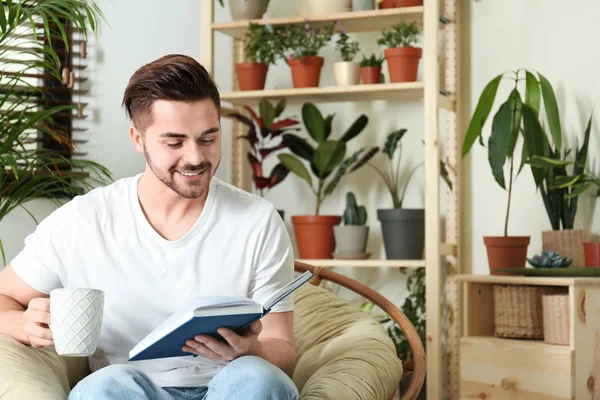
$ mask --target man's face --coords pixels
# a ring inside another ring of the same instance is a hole
[[[147,167],[151,170],[158,180],[181,196],[189,199],[202,197],[206,195],[210,180],[219,165],[221,152],[221,138],[220,121],[217,108],[211,99],[205,99],[200,101],[190,102],[155,100],[152,106],[152,121],[143,134],[133,126],[130,131],[136,150],[145,155],[147,162]]]

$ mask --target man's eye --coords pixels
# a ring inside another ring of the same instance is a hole
[[[168,143],[167,145],[171,148],[177,148],[181,146],[181,143]]]
[[[209,144],[214,142],[214,138],[212,139],[201,139],[200,142],[204,144]]]

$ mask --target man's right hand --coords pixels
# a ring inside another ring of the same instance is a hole
[[[49,327],[51,319],[50,318],[50,303],[48,298],[40,297],[31,299],[23,315],[24,319],[23,329],[31,346],[35,348],[40,348],[52,345],[54,344],[53,340],[52,333]]]

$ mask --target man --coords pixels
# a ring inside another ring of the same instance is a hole
[[[37,348],[52,345],[48,295],[52,289],[60,287],[89,287],[105,290],[104,318],[97,351],[90,359],[91,374],[74,387],[69,399],[283,399],[298,398],[298,391],[289,376],[295,364],[295,350],[293,334],[293,294],[283,300],[266,316],[239,335],[227,330],[220,331],[226,342],[203,336],[192,338],[182,347],[191,356],[164,359],[127,362],[128,352],[146,335],[192,297],[224,295],[249,297],[261,303],[277,290],[293,279],[293,255],[290,239],[278,214],[269,202],[218,180],[214,175],[220,161],[222,137],[219,93],[206,70],[191,58],[181,55],[169,55],[145,65],[133,74],[125,91],[123,104],[131,120],[130,135],[135,149],[146,157],[145,171],[137,176],[123,179],[75,198],[48,216],[25,241],[25,247],[0,274],[0,333]]]

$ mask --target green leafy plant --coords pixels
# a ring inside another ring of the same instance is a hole
[[[562,143],[562,135],[558,110],[555,94],[548,80],[538,72],[538,79],[531,71],[520,69],[498,75],[489,82],[484,89],[479,99],[466,133],[463,144],[462,153],[463,157],[468,153],[477,139],[484,146],[482,131],[484,125],[492,109],[498,88],[503,77],[512,83],[513,88],[508,97],[500,106],[493,118],[490,136],[488,140],[488,159],[495,180],[502,188],[506,190],[504,170],[505,164],[509,163],[508,199],[504,227],[504,236],[508,236],[508,223],[510,211],[513,181],[520,172],[524,164],[530,157],[539,156],[548,156],[549,147],[549,141],[538,118],[541,105],[543,100],[554,149],[561,149]],[[544,179],[544,171],[539,168],[532,167],[532,171],[537,187],[543,191],[542,195],[546,198],[545,190],[541,185]],[[522,138],[521,164],[515,176],[515,151],[519,137]],[[525,73],[524,79],[518,76],[521,72]],[[518,83],[525,81],[524,89]],[[522,97],[520,90],[525,92]]]
[[[83,33],[83,40],[87,39],[87,30],[98,31],[99,21],[103,16],[98,7],[81,0],[10,1],[6,0],[0,13],[0,58],[10,58],[10,72],[3,71],[0,94],[0,220],[17,208],[23,208],[37,224],[34,216],[25,205],[33,199],[49,199],[58,205],[64,200],[85,192],[95,186],[112,180],[110,172],[99,164],[88,160],[67,158],[61,152],[42,148],[33,149],[27,146],[31,142],[30,133],[36,130],[69,150],[71,142],[67,133],[53,121],[57,113],[72,112],[76,107],[72,105],[41,104],[40,99],[48,95],[47,89],[30,84],[29,76],[44,71],[48,80],[62,82],[60,57],[55,49],[56,43],[65,46],[67,51],[72,51],[67,34],[67,25]],[[5,265],[4,253],[0,240],[0,247]]]
[[[424,164],[421,162],[412,169],[404,185],[400,188],[399,181],[399,177],[402,149],[401,141],[407,131],[406,129],[400,129],[387,135],[385,144],[381,152],[385,155],[387,168],[382,168],[369,162],[375,155],[379,153],[379,147],[374,147],[361,158],[355,166],[357,168],[365,164],[374,169],[384,182],[390,194],[394,208],[402,208],[403,201],[406,189],[411,179],[418,168]],[[453,185],[449,179],[449,174],[445,164],[440,160],[440,171],[442,176],[451,189]],[[398,157],[394,166],[394,155],[398,149]]]
[[[303,122],[310,136],[316,144],[316,148],[303,138],[290,133],[282,135],[288,145],[291,152],[295,154],[279,154],[278,158],[290,171],[307,183],[316,197],[316,206],[315,215],[319,215],[321,204],[334,190],[344,176],[348,175],[357,162],[364,149],[358,150],[346,159],[346,144],[363,131],[368,122],[368,118],[364,115],[359,116],[338,140],[331,139],[332,124],[335,113],[324,117],[316,106],[311,103],[305,103],[302,107],[302,116]],[[316,189],[313,185],[313,179],[309,170],[314,174],[316,182]],[[308,170],[301,159],[307,161],[310,167]]]
[[[407,24],[406,22],[401,22],[394,25],[389,29],[383,29],[381,33],[382,37],[378,41],[378,45],[383,45],[389,48],[406,47],[410,47],[417,42],[420,32],[416,24],[414,23]]]
[[[527,258],[527,261],[535,268],[566,268],[571,265],[572,259],[566,257],[562,257],[557,253],[553,251],[542,251],[541,255],[535,255],[531,258]]]
[[[323,25],[313,26],[309,20],[302,24],[294,24],[275,27],[273,32],[277,35],[282,47],[282,55],[287,61],[306,56],[318,56],[320,50],[326,46],[333,38],[335,26],[334,22]]]
[[[534,155],[525,161],[531,166],[537,186],[541,193],[548,216],[553,230],[568,229],[573,229],[575,218],[578,208],[578,197],[589,189],[593,181],[585,175],[587,162],[592,120],[591,115],[584,133],[584,140],[582,146],[576,150],[573,163],[567,160],[572,151],[571,147],[561,151],[546,141],[543,155]],[[546,137],[543,127],[537,125],[532,128],[537,131],[536,136]],[[573,168],[567,169],[571,163]]]
[[[425,271],[423,268],[413,269],[413,273],[407,278],[407,285],[408,295],[400,309],[407,317],[416,329],[422,342],[425,343],[426,337],[426,305],[425,294],[426,290],[425,279]],[[394,343],[398,357],[404,361],[413,359],[411,349],[406,337],[397,324],[386,314],[373,315],[385,328]],[[371,313],[375,305],[371,302],[364,302],[361,307],[364,312]],[[401,268],[402,272],[406,275],[406,268]]]
[[[338,39],[336,42],[336,50],[340,52],[343,61],[348,62],[352,61],[358,52],[359,50],[359,43],[351,40],[349,36],[343,31],[340,31]]]
[[[265,190],[269,190],[281,183],[287,176],[290,170],[281,163],[276,164],[272,169],[270,174],[266,177],[263,163],[270,157],[288,146],[287,142],[282,139],[283,135],[300,128],[295,128],[300,122],[291,118],[279,118],[285,109],[286,105],[285,99],[280,101],[274,106],[268,99],[262,99],[259,104],[259,115],[247,105],[243,107],[251,117],[235,112],[228,114],[228,116],[237,120],[247,127],[247,132],[238,138],[248,141],[250,149],[247,154],[247,158],[252,170],[252,177],[255,188],[262,198],[265,194]]]
[[[281,47],[281,43],[277,35],[273,31],[272,27],[267,26],[254,23],[250,23],[248,31],[245,36],[246,37],[245,46],[245,54],[248,61],[256,63],[275,64],[282,51]]]
[[[343,221],[344,225],[352,225],[365,226],[367,219],[367,212],[365,206],[358,206],[355,196],[353,192],[348,192],[346,195],[346,206],[345,210],[343,214]]]
[[[364,54],[362,55],[363,59],[360,61],[359,66],[362,67],[381,67],[385,59],[383,56],[378,57],[373,53],[369,58],[365,58]]]

